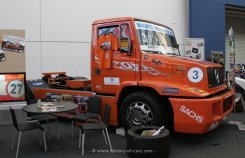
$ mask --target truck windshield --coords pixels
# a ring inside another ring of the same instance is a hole
[[[174,34],[172,30],[166,27],[161,26],[150,23],[139,21],[135,21],[135,25],[139,42],[140,44],[141,51],[147,53],[169,54],[174,55],[179,55],[178,45],[177,44]]]

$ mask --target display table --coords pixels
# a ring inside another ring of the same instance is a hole
[[[78,106],[77,104],[70,102],[42,102],[41,104],[35,103],[37,104],[31,104],[26,106],[21,109],[25,112],[26,112],[34,114],[50,114],[69,111],[76,109]],[[47,150],[50,151],[60,150],[63,149],[63,146],[60,140],[50,138],[48,134],[47,145]],[[43,151],[43,147],[42,145],[42,149]]]
[[[77,104],[70,102],[52,102],[45,104],[45,102],[43,102],[42,104],[41,102],[41,107],[38,103],[34,104],[31,104],[23,107],[22,110],[26,112],[38,114],[45,114],[56,113],[70,111],[75,109],[79,106]],[[46,106],[50,108],[46,110],[44,109],[41,108],[43,107]]]

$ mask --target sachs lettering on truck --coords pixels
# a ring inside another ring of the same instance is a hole
[[[224,82],[224,74],[221,65],[205,61],[195,60],[180,56],[177,42],[173,30],[167,26],[154,22],[131,17],[122,17],[94,21],[92,25],[91,52],[91,71],[91,79],[80,77],[71,77],[67,76],[66,72],[55,72],[43,73],[43,78],[35,81],[27,81],[35,98],[44,98],[47,93],[66,94],[86,96],[96,96],[101,98],[102,102],[102,108],[107,104],[111,106],[111,110],[110,125],[122,126],[127,129],[136,126],[145,126],[149,125],[164,126],[177,132],[192,133],[205,133],[216,128],[221,120],[229,114],[232,110],[234,102],[234,91],[227,88]],[[41,82],[41,84],[36,83]]]
[[[191,118],[192,118],[198,122],[198,123],[202,123],[202,122],[204,118],[203,117],[199,115],[195,112],[189,109],[183,105],[180,107],[180,111],[184,113]]]

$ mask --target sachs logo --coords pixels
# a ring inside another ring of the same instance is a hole
[[[204,118],[202,117],[204,116],[199,115],[195,112],[186,107],[187,106],[182,105],[180,108],[180,111],[185,114],[199,123],[202,123]]]

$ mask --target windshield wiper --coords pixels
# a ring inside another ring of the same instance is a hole
[[[160,51],[156,51],[150,50],[142,50],[140,51],[151,52],[154,54],[164,54]]]
[[[170,55],[174,55],[179,56],[179,54],[177,53],[169,53],[169,52],[165,54]]]
[[[172,53],[167,53],[165,54],[172,55],[176,55],[178,54]]]

